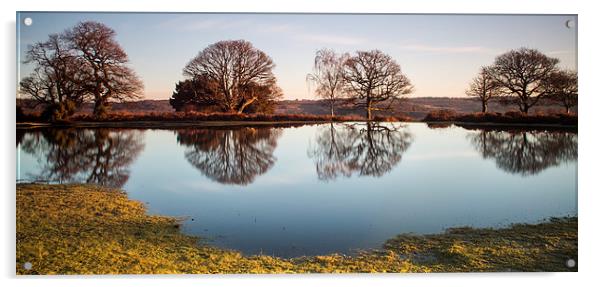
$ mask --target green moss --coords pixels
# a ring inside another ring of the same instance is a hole
[[[19,184],[17,188],[17,274],[155,274],[178,273],[235,273],[388,272],[472,271],[537,270],[565,270],[564,261],[568,258],[576,259],[576,218],[560,219],[537,225],[517,225],[507,229],[453,229],[443,235],[415,236],[404,235],[387,241],[384,251],[364,251],[355,256],[331,255],[284,259],[267,256],[243,256],[238,252],[220,249],[203,244],[195,237],[185,235],[180,232],[178,218],[147,215],[142,203],[130,200],[122,191],[89,185],[53,185]],[[30,271],[22,268],[27,261],[33,265]]]

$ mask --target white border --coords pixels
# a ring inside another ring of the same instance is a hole
[[[595,1],[554,1],[520,0],[498,1],[454,0],[393,2],[384,0],[373,0],[352,4],[350,0],[313,0],[290,3],[275,0],[267,1],[222,0],[205,3],[201,1],[171,0],[161,2],[113,0],[93,1],[46,0],[22,1],[12,0],[11,4],[1,1],[2,33],[2,45],[0,78],[2,90],[1,98],[2,116],[2,170],[0,174],[3,186],[2,231],[2,259],[0,264],[3,286],[110,286],[136,283],[148,286],[162,286],[168,284],[187,286],[209,283],[216,286],[232,285],[259,286],[282,286],[341,285],[350,286],[371,285],[375,286],[386,285],[465,286],[507,286],[522,285],[569,286],[592,285],[600,280],[597,275],[600,264],[600,198],[599,177],[600,147],[599,134],[602,130],[598,125],[602,122],[599,110],[602,106],[601,95],[595,83],[600,81],[598,69],[602,67],[599,54],[602,49],[599,36],[601,15]],[[91,11],[184,12],[336,12],[359,13],[470,13],[567,14],[578,14],[579,28],[579,74],[581,98],[579,108],[581,134],[579,138],[579,273],[565,273],[459,274],[325,275],[297,275],[245,276],[234,275],[220,276],[93,276],[102,280],[92,280],[86,276],[18,278],[14,276],[15,256],[15,203],[14,186],[15,172],[14,131],[16,67],[15,50],[15,11]],[[179,282],[167,282],[175,279]]]

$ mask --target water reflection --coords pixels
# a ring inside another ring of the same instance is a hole
[[[16,129],[16,146],[18,147],[21,142],[22,142],[24,137],[26,133],[24,129]]]
[[[442,123],[426,123],[427,127],[430,129],[446,129],[452,127],[453,124],[452,123],[448,123],[444,122]]]
[[[564,162],[577,161],[577,134],[560,131],[538,131],[512,130],[506,131],[498,130],[484,129],[467,135],[472,144],[481,154],[484,159],[491,158],[495,160],[497,167],[509,173],[518,174],[525,176],[537,174],[550,167],[559,165]]]
[[[184,155],[191,164],[209,178],[220,183],[228,184],[245,185],[252,183],[257,176],[266,173],[274,164],[276,159],[273,154],[277,144],[277,140],[281,133],[281,128],[263,128],[243,127],[229,129],[207,128],[189,129],[177,131],[177,141],[188,148]]]
[[[130,175],[129,167],[144,147],[142,140],[142,132],[133,130],[122,130],[118,131],[106,129],[45,129],[38,132],[25,133],[21,138],[21,147],[24,152],[38,156],[38,161],[43,163],[38,174],[32,175],[32,179],[64,183],[81,182],[90,183],[113,187],[123,187]]]
[[[350,177],[354,173],[364,176],[370,176],[379,177],[391,171],[394,166],[400,162],[403,152],[408,149],[413,139],[411,133],[399,125],[370,122],[362,124],[335,124],[323,125],[318,128],[315,146],[310,146],[308,154],[315,162],[318,178],[324,181],[333,180],[340,176]]]

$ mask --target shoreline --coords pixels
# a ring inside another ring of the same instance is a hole
[[[95,122],[44,123],[38,122],[16,122],[16,129],[51,128],[134,128],[147,128],[151,129],[193,127],[254,126],[291,126],[312,125],[330,123],[361,122],[369,122],[365,120],[355,121],[330,121],[326,120],[308,121],[299,120],[297,121],[117,121]],[[573,129],[578,130],[578,125],[555,124],[545,123],[510,123],[488,122],[445,121],[389,121],[393,123],[423,123],[429,125],[454,125],[462,127],[467,126],[478,128],[479,127],[520,128],[536,128]]]
[[[577,271],[577,266],[570,268],[565,265],[567,259],[577,260],[577,217],[551,218],[536,224],[515,224],[497,229],[462,227],[449,228],[443,233],[422,235],[400,234],[384,242],[382,250],[364,250],[353,256],[334,254],[297,257],[289,259],[263,255],[244,255],[237,251],[224,249],[208,245],[199,238],[181,233],[181,220],[170,216],[149,215],[143,203],[129,198],[124,190],[85,184],[16,184],[17,209],[16,274],[142,274],[279,273],[346,273],[462,272],[555,271]],[[30,271],[22,268],[28,261],[33,267]]]

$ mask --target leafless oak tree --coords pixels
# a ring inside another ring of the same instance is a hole
[[[314,61],[313,73],[307,75],[308,82],[312,82],[317,85],[315,92],[317,96],[328,101],[330,106],[331,116],[334,116],[334,109],[337,101],[344,96],[344,89],[343,66],[344,62],[349,56],[348,54],[338,55],[332,50],[326,49],[322,49],[317,52]]]
[[[351,96],[356,99],[358,104],[366,109],[366,115],[368,120],[372,120],[372,111],[381,109],[376,107],[377,103],[388,101],[390,102],[412,92],[413,88],[409,80],[401,71],[401,69],[394,59],[378,50],[370,51],[359,51],[353,56],[347,59],[344,63],[344,67],[343,78],[346,83],[346,87]]]
[[[521,48],[516,50],[512,50],[501,55],[496,58],[493,65],[486,70],[499,86],[505,99],[503,102],[518,105],[521,112],[528,113],[529,109],[536,104],[540,99],[546,95],[544,82],[551,74],[556,71],[556,67],[559,61],[558,59],[549,57],[535,49]]]
[[[127,66],[129,61],[126,53],[115,39],[115,31],[102,23],[91,21],[81,22],[65,32],[65,37],[69,42],[71,47],[84,61],[85,65],[81,66],[80,70],[87,78],[87,88],[92,96],[94,101],[94,112],[95,116],[100,117],[104,116],[109,106],[109,101],[122,101],[139,98],[144,86],[132,69]]]
[[[27,50],[24,63],[35,65],[34,69],[30,75],[22,79],[20,83],[20,93],[35,99],[36,103],[45,105],[45,109],[44,113],[45,117],[51,120],[58,120],[66,118],[74,112],[77,105],[82,104],[86,90],[82,87],[83,79],[79,71],[82,63],[80,59],[75,56],[69,48],[67,42],[58,34],[50,34],[48,40],[30,45]]]
[[[577,105],[578,101],[578,79],[577,72],[568,70],[561,70],[551,74],[546,82],[546,89],[549,96],[552,100],[562,105],[566,109],[566,113],[569,114],[571,108]]]
[[[231,40],[214,43],[203,50],[184,67],[183,74],[191,78],[207,77],[216,83],[214,94],[217,103],[223,111],[242,113],[248,107],[256,101],[268,98],[277,98],[281,96],[281,91],[276,85],[276,79],[272,71],[275,66],[271,58],[262,51],[254,47],[250,42],[243,40]]]
[[[465,92],[467,96],[473,97],[480,101],[482,106],[482,112],[484,113],[488,111],[488,102],[499,94],[499,87],[496,81],[486,72],[486,68],[482,68],[479,73],[477,77],[475,77],[470,85],[468,90]]]

